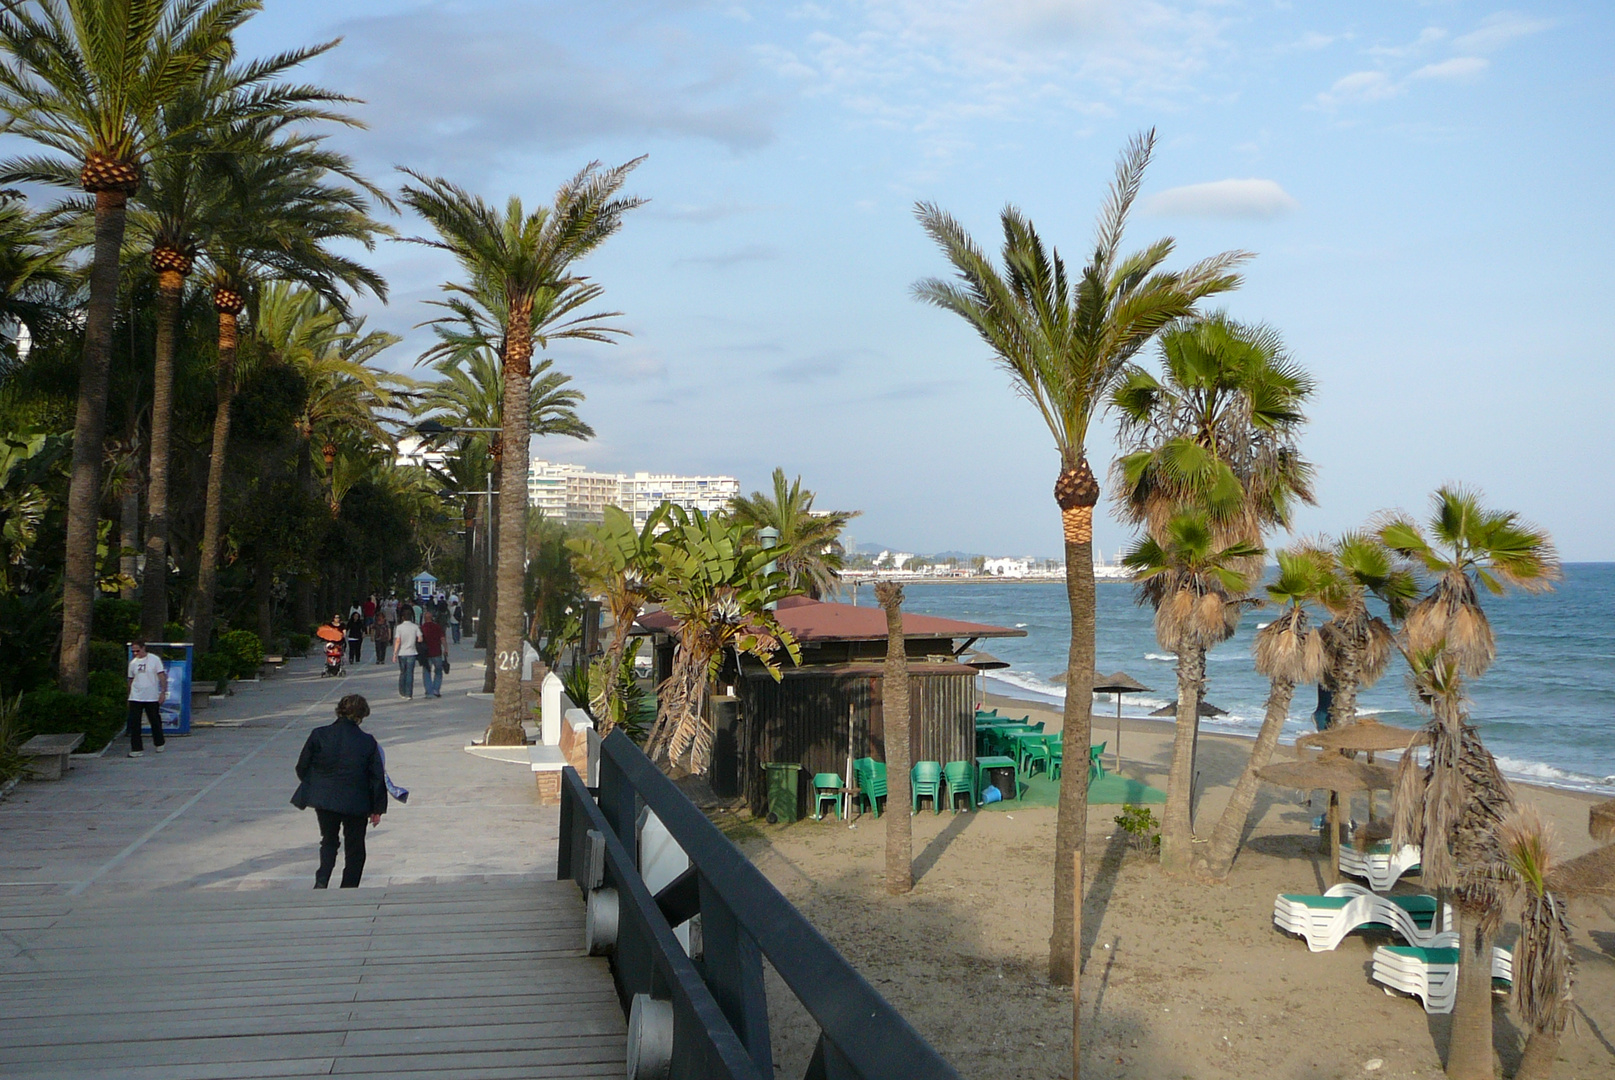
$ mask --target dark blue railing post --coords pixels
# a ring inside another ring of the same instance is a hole
[[[726,904],[703,875],[699,880],[702,953],[701,972],[715,999],[764,1076],[773,1074],[766,992],[764,985],[761,953],[756,943],[740,925]]]

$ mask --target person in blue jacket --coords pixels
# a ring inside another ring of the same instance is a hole
[[[365,837],[367,824],[374,827],[386,811],[388,795],[383,754],[375,738],[359,727],[370,712],[366,699],[360,694],[347,694],[338,702],[335,722],[311,731],[295,768],[300,784],[291,801],[300,809],[315,807],[321,836],[315,889],[328,888],[339,845],[346,851],[340,888],[358,887],[366,859]]]

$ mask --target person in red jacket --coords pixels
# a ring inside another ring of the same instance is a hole
[[[424,608],[420,628],[420,638],[418,652],[422,668],[425,693],[427,697],[441,698],[441,686],[447,654],[447,644],[445,632],[430,608]]]

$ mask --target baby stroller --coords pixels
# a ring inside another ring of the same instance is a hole
[[[341,676],[345,673],[344,668],[345,650],[344,643],[339,642],[327,642],[325,650],[325,666],[321,677]]]

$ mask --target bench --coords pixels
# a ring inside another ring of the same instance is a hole
[[[84,733],[36,734],[20,747],[21,755],[34,759],[29,763],[30,773],[34,778],[44,780],[60,780],[68,767],[70,755],[86,738]]]

